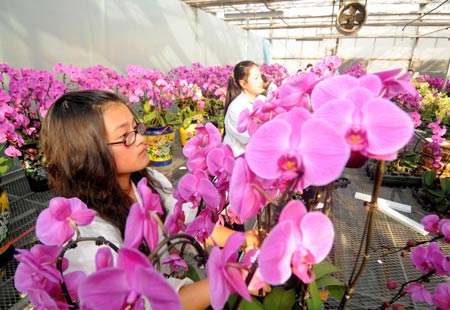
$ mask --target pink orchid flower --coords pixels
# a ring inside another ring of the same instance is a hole
[[[115,266],[114,265],[114,259],[110,248],[108,247],[103,247],[98,249],[95,258],[96,271],[106,268]]]
[[[37,219],[36,228],[36,235],[43,244],[61,246],[73,237],[76,225],[81,226],[86,226],[92,222],[96,214],[96,212],[90,209],[78,198],[71,198],[55,197],[50,200],[48,208],[41,212]]]
[[[199,124],[196,128],[196,135],[189,140],[183,148],[183,153],[188,159],[192,157],[200,151],[205,149],[209,150],[221,144],[222,138],[220,133],[216,127],[212,123],[208,123],[204,125]]]
[[[417,246],[411,253],[410,257],[413,264],[417,269],[425,273],[427,273],[436,268],[433,261],[436,260],[433,258],[436,253],[440,253],[441,251],[439,244],[436,242],[431,242],[427,247],[423,246]]]
[[[210,210],[204,209],[191,223],[187,225],[185,233],[190,235],[195,238],[200,242],[204,242],[206,238],[210,236],[213,231],[216,223],[212,221],[212,215]]]
[[[209,278],[214,279],[213,281],[210,281],[210,286],[211,306],[215,309],[222,309],[230,295],[236,292],[249,302],[251,299],[247,286],[243,277],[242,270],[237,264],[238,256],[238,250],[245,239],[244,233],[237,232],[230,236],[222,250],[216,246],[211,250],[206,267],[206,272]]]
[[[264,280],[268,283],[276,285],[281,284],[288,280],[293,272],[303,283],[309,283],[315,279],[311,267],[326,258],[333,244],[334,236],[334,230],[333,225],[330,219],[320,212],[307,212],[306,208],[299,200],[293,200],[288,203],[281,212],[278,223],[271,231],[262,245],[259,258],[259,266]]]
[[[182,269],[186,271],[188,270],[188,267],[185,261],[180,257],[178,253],[173,253],[169,255],[170,256],[161,263],[165,264],[169,264],[170,265],[173,272],[177,272],[180,269]]]
[[[382,88],[382,83],[376,75],[367,75],[358,79],[351,76],[344,75],[325,79],[316,86],[312,93],[311,102],[315,110],[314,116],[326,120],[332,124],[338,132],[342,133],[353,152],[358,152],[367,157],[382,160],[394,160],[397,156],[397,151],[409,142],[414,132],[414,125],[409,115],[395,104],[378,96]]]
[[[193,208],[197,208],[203,200],[207,208],[214,210],[219,206],[220,201],[220,197],[218,192],[214,185],[210,180],[206,172],[200,170],[191,174],[189,173],[184,175],[179,182],[177,187],[175,196],[181,198],[183,202],[192,202]]]
[[[32,246],[31,250],[19,249],[16,250],[20,253],[14,256],[19,262],[15,275],[15,286],[18,291],[25,292],[33,288],[42,289],[48,292],[58,290],[60,281],[62,280],[60,272],[56,269],[56,264],[59,254],[63,248],[56,246],[39,245]],[[67,269],[68,265],[67,259],[63,259],[63,271]]]
[[[264,279],[262,275],[259,267],[257,267],[247,288],[251,291],[257,291],[262,288],[264,287],[265,283]],[[249,270],[257,259],[260,253],[260,249],[253,249],[245,253],[245,255],[241,262],[241,265],[245,267]],[[246,279],[248,275],[249,271],[243,268],[242,273],[243,279]]]
[[[415,282],[414,282],[407,286],[407,291],[411,298],[413,300],[417,302],[426,302],[430,305],[432,305],[432,296],[430,292],[419,283]]]
[[[438,227],[439,231],[444,237],[444,239],[446,243],[450,243],[450,219],[443,219],[439,221]]]
[[[69,309],[72,307],[70,305],[64,302],[54,300],[45,290],[37,289],[31,289],[27,291],[28,297],[31,303],[35,308],[36,309],[41,310],[39,309],[52,310],[64,310]]]
[[[448,283],[440,283],[436,285],[435,289],[434,294],[432,297],[432,302],[437,308],[442,309],[450,309],[450,284]]]
[[[89,309],[126,309],[133,306],[133,309],[140,310],[145,308],[144,296],[149,301],[153,309],[181,309],[181,304],[176,292],[161,274],[154,270],[147,257],[137,250],[125,248],[121,248],[118,253],[117,264],[117,268],[105,268],[90,275],[80,284],[79,293],[81,303]]]
[[[373,74],[376,75],[381,79],[383,86],[383,97],[389,99],[390,99],[400,94],[406,93],[411,95],[415,97],[418,93],[417,90],[411,82],[411,74],[408,72],[400,76],[398,76],[402,69],[395,69],[387,71],[375,73]]]
[[[322,119],[312,118],[310,113],[306,109],[297,108],[279,116],[260,127],[250,140],[246,148],[245,156],[249,167],[258,176],[267,179],[276,179],[289,180],[301,176],[299,187],[304,188],[309,185],[324,185],[338,178],[341,174],[350,155],[350,149],[343,137],[329,122]]]
[[[185,219],[186,219],[184,211],[182,209],[182,205],[177,203],[174,207],[173,214],[167,217],[165,222],[164,225],[166,228],[169,234],[175,234],[185,229],[186,225],[185,224]]]
[[[159,228],[158,222],[155,218],[159,214],[163,214],[159,195],[153,193],[151,189],[147,185],[147,181],[144,177],[138,184],[138,190],[142,199],[142,206],[135,202],[130,209],[126,224],[124,243],[126,247],[135,248],[139,247],[143,240],[145,239],[150,250],[155,249],[159,241],[158,226]]]
[[[421,220],[422,225],[423,225],[425,230],[432,233],[437,233],[438,231],[438,224],[440,219],[438,215],[434,214],[429,214],[431,215],[424,216]]]
[[[243,157],[236,158],[233,173],[231,176],[229,193],[230,209],[234,214],[245,220],[249,219],[256,215],[259,211],[262,208],[266,205],[267,201],[265,197],[261,193],[264,189],[263,180],[255,175],[248,167],[247,163]]]

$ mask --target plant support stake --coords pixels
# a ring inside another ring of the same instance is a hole
[[[376,173],[372,191],[371,201],[366,203],[367,211],[366,221],[359,249],[355,261],[345,294],[340,303],[338,309],[340,310],[344,309],[354,290],[357,283],[364,271],[368,261],[373,227],[374,223],[374,216],[377,209],[377,202],[383,178],[385,166],[385,161],[380,159],[377,163]],[[365,241],[365,245],[362,260],[358,270],[356,271],[358,263],[362,254],[361,252]]]

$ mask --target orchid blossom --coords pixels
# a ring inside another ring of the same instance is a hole
[[[264,241],[261,248],[258,261],[262,276],[267,283],[276,285],[281,284],[288,280],[293,272],[303,283],[309,283],[316,278],[311,268],[315,264],[325,259],[332,247],[334,239],[334,229],[331,220],[322,213],[318,212],[307,212],[306,208],[299,200],[293,200],[288,203],[282,211],[278,222]]]
[[[379,95],[383,88],[382,81],[375,75],[367,75],[358,79],[350,76],[338,76],[326,79],[319,83],[314,89],[311,96],[311,102],[314,109],[314,117],[324,119],[333,124],[337,132],[342,133],[353,152],[358,152],[367,157],[382,160],[394,160],[397,156],[397,151],[407,144],[413,136],[414,126],[409,115],[387,99],[380,98]]]
[[[144,309],[147,301],[150,302],[153,309],[181,309],[181,304],[177,294],[163,276],[153,268],[147,257],[135,249],[121,248],[118,253],[117,263],[117,267],[104,268],[88,276],[81,284],[79,290],[79,296],[82,304],[89,309],[124,309],[128,307],[133,307],[133,309]]]
[[[274,180],[278,178],[289,180],[300,177],[299,188],[304,188],[310,185],[324,185],[338,178],[342,172],[350,154],[350,149],[342,136],[329,122],[322,119],[313,118],[307,110],[302,108],[296,108],[287,113],[281,115],[260,127],[250,140],[246,148],[245,157],[250,168],[255,174],[263,178]]]
[[[222,309],[230,295],[236,292],[249,302],[251,298],[242,272],[242,268],[237,261],[238,259],[238,253],[237,251],[245,239],[244,234],[237,232],[228,238],[227,242],[222,250],[216,246],[212,249],[206,266],[207,275],[214,281],[210,281],[210,288],[211,304],[214,309]]]
[[[142,199],[142,206],[137,203],[134,203],[131,208],[126,223],[124,243],[127,247],[135,248],[139,247],[143,240],[145,239],[150,250],[155,249],[159,241],[158,227],[159,227],[158,221],[155,217],[163,213],[159,195],[152,193],[151,189],[147,186],[147,179],[143,178],[138,184],[138,190]]]
[[[61,246],[66,242],[72,238],[75,232],[76,226],[86,226],[92,222],[96,213],[94,210],[88,209],[86,205],[78,198],[71,198],[55,197],[50,200],[49,207],[40,213],[37,220],[36,227],[36,235],[44,244],[51,245]]]

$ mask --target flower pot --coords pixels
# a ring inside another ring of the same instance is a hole
[[[180,137],[181,146],[184,146],[187,142],[190,139],[196,135],[196,128],[198,124],[198,122],[196,121],[192,121],[190,125],[188,127],[184,128],[185,127],[180,127],[179,131]]]
[[[431,149],[425,146],[422,150],[420,160],[420,167],[422,171],[436,170],[437,175],[443,178],[450,178],[450,140],[446,140],[440,145],[441,149],[441,154],[442,158],[440,162],[440,167],[436,169],[432,165],[434,157]],[[431,143],[431,139],[426,139],[429,140]]]
[[[173,155],[174,133],[170,128],[166,126],[167,127],[160,127],[148,128],[145,134],[148,145],[147,151],[150,161],[151,165],[156,166],[166,166],[171,164]]]
[[[42,155],[41,151],[36,144],[28,144],[21,147],[21,151],[22,155],[19,156],[20,162],[27,180],[30,187],[31,191],[38,192],[49,191],[48,184],[47,175],[41,161]]]
[[[11,245],[7,245],[10,241],[10,230],[9,232],[10,224],[10,210],[9,206],[8,199],[6,192],[0,187],[0,267],[2,267],[12,259],[14,252],[14,247]]]

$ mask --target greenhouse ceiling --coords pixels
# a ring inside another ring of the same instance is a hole
[[[450,39],[450,0],[378,0],[348,1],[332,0],[326,1],[318,0],[279,1],[275,0],[249,1],[241,0],[181,0],[192,7],[200,9],[212,14],[223,20],[246,30],[251,30],[268,40],[295,40],[299,41],[354,38],[439,38]]]

